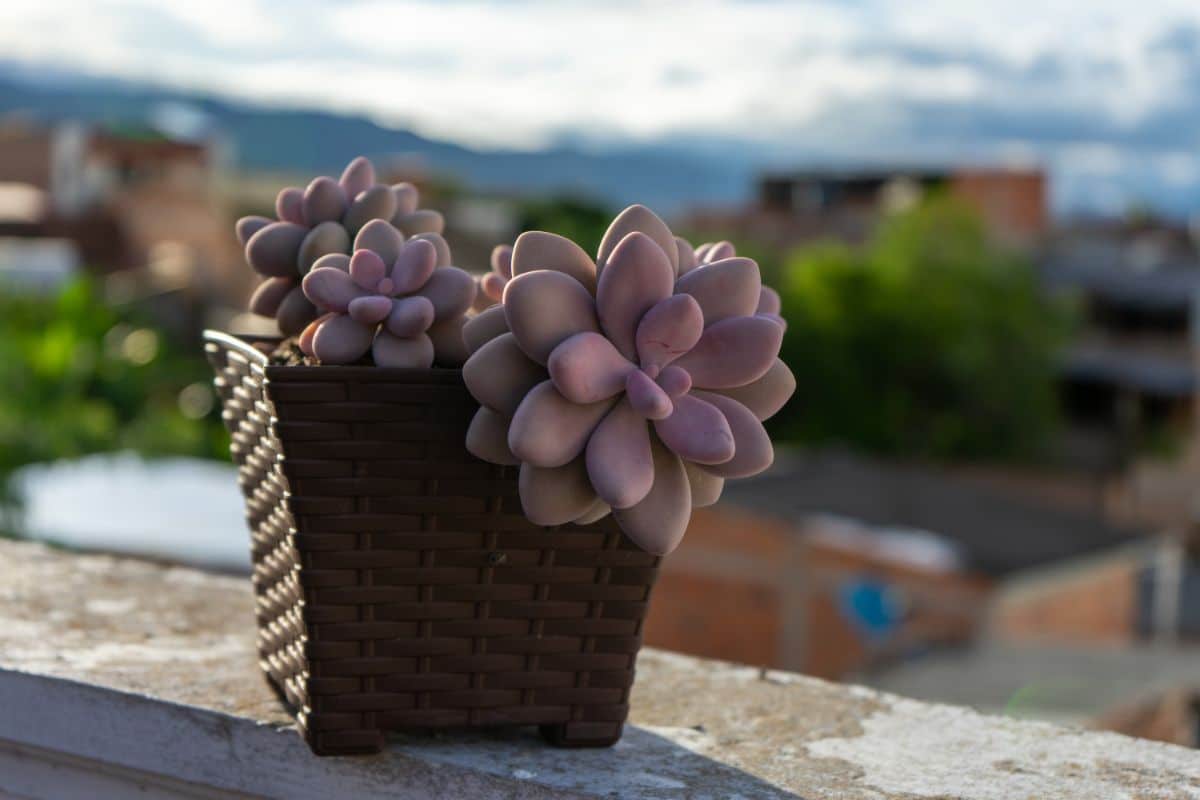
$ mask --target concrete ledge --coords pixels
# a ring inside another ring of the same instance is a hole
[[[545,747],[532,731],[397,737],[383,756],[320,760],[310,755],[256,669],[249,582],[126,559],[69,555],[30,544],[0,544],[0,796],[71,798],[165,797],[408,798],[823,798],[845,800],[896,798],[1193,800],[1200,797],[1200,754],[1190,750],[1117,736],[980,715],[965,709],[917,702],[868,690],[650,650],[644,654],[633,699],[633,723],[620,745],[607,751],[561,751]]]

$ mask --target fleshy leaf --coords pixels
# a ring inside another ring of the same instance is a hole
[[[401,338],[393,335],[385,329],[381,329],[375,337],[371,345],[372,355],[376,365],[382,367],[415,368],[425,369],[432,365],[434,357],[434,348],[431,340],[423,332],[413,337]]]
[[[351,234],[355,234],[371,220],[378,219],[387,223],[392,217],[395,212],[396,197],[389,187],[380,184],[376,184],[359,193],[351,202],[343,218],[343,225]]]
[[[348,313],[351,318],[363,325],[375,325],[387,318],[392,308],[392,302],[390,298],[378,295],[370,295],[356,298],[348,304]]]
[[[347,196],[341,184],[326,176],[320,176],[310,182],[303,195],[302,204],[303,223],[309,226],[314,226],[327,221],[340,222],[347,205]]]
[[[676,286],[676,292],[694,296],[703,311],[703,321],[706,326],[730,317],[753,315],[758,305],[761,288],[760,270],[754,261],[744,258],[730,258],[703,266],[692,271],[680,278]]]
[[[676,294],[654,305],[642,318],[636,330],[635,342],[640,366],[644,369],[652,368],[658,371],[692,349],[700,339],[704,326],[704,316],[700,306],[693,297],[687,294]]]
[[[736,252],[734,247],[729,241],[721,241],[711,245],[704,256],[703,263],[710,264],[736,256]]]
[[[441,213],[431,209],[419,209],[407,214],[396,214],[391,221],[408,236],[412,236],[424,233],[432,233],[439,234],[443,231],[445,226],[444,219]]]
[[[597,498],[591,509],[578,518],[574,520],[574,524],[581,525],[588,525],[598,521],[610,514],[612,510],[610,506]]]
[[[672,412],[673,406],[671,399],[664,390],[660,387],[644,372],[640,370],[632,370],[626,376],[626,393],[629,400],[634,409],[645,418],[654,420],[667,418]]]
[[[525,352],[535,361],[544,365],[555,347],[570,336],[587,331],[599,332],[593,298],[577,280],[561,272],[541,270],[516,276],[507,284],[504,295],[504,307],[508,326]]]
[[[468,319],[463,327],[464,340],[468,353],[472,354],[481,348],[484,344],[509,331],[503,306],[493,306]]]
[[[724,485],[724,479],[715,475],[710,474],[694,464],[684,461],[684,465],[691,491],[692,503],[694,508],[705,507],[715,504],[720,498]]]
[[[303,293],[316,307],[324,311],[347,312],[350,301],[367,293],[353,281],[348,273],[329,267],[320,267],[314,269],[305,276],[302,282]]]
[[[350,243],[349,236],[345,230],[338,222],[327,221],[323,222],[312,228],[302,242],[298,252],[296,265],[300,275],[307,274],[318,261],[326,255],[344,253],[349,249]]]
[[[411,337],[426,332],[433,323],[434,315],[434,309],[432,303],[425,297],[416,296],[396,299],[389,304],[389,311],[386,315],[385,328],[395,336],[404,338]]]
[[[360,249],[355,251],[350,260],[349,273],[353,281],[364,291],[375,291],[381,281],[386,275],[386,267],[384,262],[377,253],[368,249]]]
[[[417,294],[428,298],[435,308],[435,322],[463,314],[471,307],[477,289],[475,282],[468,273],[455,267],[445,267],[434,270]]]
[[[510,450],[507,442],[508,420],[486,406],[481,406],[473,417],[466,434],[466,448],[471,453],[486,462],[503,465],[515,465],[520,463]]]
[[[396,260],[400,252],[404,240],[400,233],[386,220],[374,219],[365,223],[358,232],[354,239],[353,247],[354,251],[363,250],[369,250],[375,252],[385,265],[392,265]]]
[[[682,461],[658,442],[652,438],[652,452],[654,464],[654,481],[650,491],[642,501],[627,509],[614,509],[613,514],[623,531],[641,548],[654,555],[665,555],[676,548],[684,535],[690,518],[692,505],[690,485]]]
[[[656,432],[664,444],[683,459],[702,464],[717,464],[726,462],[734,457],[735,443],[729,424],[721,412],[713,405],[691,395],[684,395],[673,400],[674,409],[671,415],[654,423]]]
[[[506,417],[511,417],[530,390],[548,378],[545,369],[528,358],[518,345],[512,333],[505,333],[489,341],[473,353],[463,366],[463,380],[468,390],[477,402],[494,410]]]
[[[774,455],[770,439],[762,425],[746,407],[727,397],[714,393],[696,392],[695,396],[717,407],[729,424],[735,443],[735,453],[731,460],[715,465],[700,465],[704,470],[723,478],[736,478],[747,477],[760,473],[772,464]]]
[[[512,266],[513,252],[514,248],[509,245],[498,245],[493,248],[490,258],[490,265],[492,270],[505,279],[511,279],[513,276]]]
[[[297,187],[286,187],[277,194],[275,205],[276,216],[282,221],[300,225],[304,225],[303,206],[303,191]]]
[[[656,215],[644,206],[635,204],[626,208],[616,217],[607,230],[600,244],[596,261],[598,278],[602,275],[618,245],[629,233],[637,231],[643,233],[656,243],[668,258],[673,280],[678,272],[678,254],[675,239],[667,225]]]
[[[375,184],[376,178],[374,167],[367,158],[360,156],[351,161],[344,170],[340,178],[339,183],[348,199],[355,198],[361,193]]]
[[[420,239],[412,239],[402,245],[391,271],[391,278],[396,294],[408,294],[418,291],[427,283],[436,266],[437,256],[436,249],[431,242]]]
[[[323,363],[332,364],[346,364],[359,360],[370,348],[372,343],[373,329],[355,322],[349,316],[338,314],[329,317],[319,325],[313,338],[312,347],[314,355]]]
[[[752,316],[727,318],[708,327],[694,348],[674,363],[691,374],[694,385],[700,388],[730,388],[745,385],[763,376],[772,365],[779,351],[783,331],[778,325],[765,318]],[[702,266],[697,272],[708,269]]]
[[[688,241],[676,235],[675,239],[677,247],[679,268],[678,269],[678,275],[681,276],[691,271],[697,266],[697,262],[694,250]]]
[[[308,229],[301,225],[289,222],[275,222],[264,227],[251,236],[245,247],[245,255],[247,262],[256,272],[271,277],[288,277],[297,275],[297,258],[301,245],[308,233]]]
[[[406,182],[402,182],[397,184],[392,185],[391,189],[396,198],[396,215],[405,215],[413,213],[417,210],[419,203],[419,193],[416,187],[412,183]]]
[[[249,302],[248,307],[250,312],[264,317],[274,317],[278,310],[281,302],[288,293],[299,284],[292,278],[274,277],[265,279],[255,290]]]
[[[435,354],[435,362],[442,366],[461,366],[469,356],[464,342],[463,329],[466,319],[464,315],[457,315],[440,320],[431,325],[426,334],[433,342]]]
[[[235,232],[239,242],[243,249],[254,234],[274,221],[266,217],[260,216],[246,216],[238,219],[235,225]]]
[[[768,419],[778,412],[786,403],[795,391],[796,381],[792,373],[782,360],[776,359],[764,375],[751,383],[738,387],[713,391],[731,398],[742,404],[761,421]]]
[[[780,296],[773,288],[766,286],[762,286],[758,306],[757,304],[756,313],[778,315],[780,314],[782,305]]]
[[[653,464],[647,421],[634,410],[627,400],[621,400],[603,419],[589,439],[586,449],[586,461],[589,478],[597,494],[605,503],[614,508],[627,508],[641,501],[649,492],[654,481]]]
[[[296,335],[302,331],[308,324],[318,316],[318,312],[314,305],[305,297],[299,285],[295,285],[282,300],[276,314],[276,320],[281,333],[284,337]]]
[[[551,381],[547,380],[534,387],[521,402],[513,416],[509,431],[509,445],[514,454],[525,463],[540,467],[557,467],[568,463],[582,453],[589,437],[602,418],[615,403],[611,400],[588,404],[571,403],[558,392]]]
[[[675,278],[672,266],[660,246],[643,233],[634,232],[629,234],[613,249],[607,267],[600,275],[597,292],[596,308],[601,327],[622,355],[632,360],[637,357],[635,338],[638,325],[643,317],[653,306],[672,295]]]
[[[570,463],[556,468],[539,468],[525,462],[521,465],[518,480],[518,488],[525,516],[536,525],[552,526],[566,524],[580,517],[592,509],[597,499],[588,479],[584,459],[581,457]]]
[[[497,303],[501,301],[506,283],[505,278],[494,272],[488,272],[481,276],[480,281],[480,291],[494,303]]]
[[[591,403],[610,398],[624,390],[626,377],[636,367],[617,352],[610,342],[600,334],[593,332],[583,332],[570,337],[558,345],[551,353],[547,364],[550,376],[558,390],[569,400],[576,403]]]
[[[658,384],[672,400],[688,392],[692,386],[691,376],[687,371],[674,365],[670,365],[664,368],[656,380]]]
[[[440,268],[451,265],[451,254],[449,246],[445,239],[438,233],[434,232],[416,233],[411,238],[414,240],[420,240],[427,241],[433,245],[436,251],[436,267]]]
[[[591,258],[574,242],[562,236],[542,231],[529,231],[521,234],[513,245],[509,267],[510,277],[540,270],[551,270],[570,275],[592,294],[596,291],[596,268]]]

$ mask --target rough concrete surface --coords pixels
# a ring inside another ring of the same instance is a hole
[[[319,759],[310,755],[257,670],[249,581],[126,559],[65,554],[36,544],[0,542],[0,795],[120,797],[134,786],[145,797],[269,796],[274,797],[549,798],[807,798],[813,800],[1043,799],[1186,800],[1200,797],[1200,754],[1191,750],[1118,736],[1000,718],[798,676],[647,650],[642,654],[627,736],[612,750],[565,751],[548,748],[529,730],[397,737],[385,755],[362,758]]]

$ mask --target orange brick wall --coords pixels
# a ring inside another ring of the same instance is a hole
[[[1109,644],[1128,644],[1133,641],[1137,598],[1136,574],[1141,564],[1133,559],[1121,559],[1082,570],[1077,575],[1060,575],[1055,578],[1028,584],[1016,584],[1006,589],[997,598],[989,624],[991,635],[1008,640],[1050,640],[1066,643]]]
[[[1031,242],[1045,233],[1048,228],[1048,216],[1045,175],[1039,170],[962,170],[953,175],[950,182],[951,193],[975,208],[987,222],[989,229],[1002,238],[1023,244]]]

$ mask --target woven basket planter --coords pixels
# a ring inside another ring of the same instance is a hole
[[[457,370],[272,365],[265,354],[275,343],[208,332],[205,351],[216,372],[251,533],[260,663],[269,680],[289,704],[311,749],[323,755],[378,752],[388,731],[504,725],[539,725],[548,740],[560,746],[608,746],[620,738],[651,589],[660,560],[634,546],[609,517],[591,526],[535,527],[522,516],[515,469],[486,464],[468,453],[462,443],[475,406]]]

